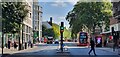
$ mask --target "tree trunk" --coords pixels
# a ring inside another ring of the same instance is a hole
[[[93,26],[93,36],[95,33],[95,26]]]

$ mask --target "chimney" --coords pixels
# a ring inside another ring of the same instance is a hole
[[[52,27],[52,17],[50,17],[50,24]]]

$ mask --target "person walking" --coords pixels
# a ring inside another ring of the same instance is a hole
[[[31,43],[30,39],[28,42],[28,47],[30,47]]]
[[[104,47],[106,47],[107,41],[108,40],[104,40]]]
[[[8,49],[10,49],[10,46],[11,42],[12,41],[8,40]]]
[[[93,51],[95,56],[96,56],[95,49],[95,44],[94,40],[91,39],[90,41],[91,49],[88,54],[90,55],[91,51]]]
[[[17,47],[17,44],[14,40],[14,49],[18,48]]]

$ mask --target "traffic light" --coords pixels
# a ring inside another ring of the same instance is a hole
[[[64,32],[64,23],[62,22],[61,21],[60,32]]]
[[[64,27],[60,27],[60,32],[64,32]]]

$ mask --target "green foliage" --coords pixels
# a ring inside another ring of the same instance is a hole
[[[55,37],[55,36],[54,32],[52,28],[48,29],[44,26],[42,24],[42,34],[43,38],[45,36],[50,36]]]
[[[69,23],[71,28],[72,28],[72,34],[76,34],[83,29],[85,28],[83,27],[87,27],[89,31],[93,31],[93,34],[95,32],[95,28],[98,24],[99,27],[99,23],[104,21],[104,25],[105,23],[106,27],[109,27],[109,21],[110,23],[109,18],[110,17],[112,16],[112,4],[109,2],[79,2],[75,5],[74,6],[74,7],[72,11],[70,11],[66,17],[66,21],[67,19]]]
[[[52,25],[53,30],[55,34],[55,38],[59,38],[60,36],[60,29],[59,25],[58,25],[54,23]]]
[[[52,25],[54,26],[52,26],[55,34],[55,38],[59,38],[60,36],[60,26],[54,23]],[[71,32],[65,28],[64,29],[63,36],[67,38],[67,39],[72,38],[70,37],[71,33]]]
[[[22,24],[22,23],[25,19],[25,18],[27,15],[29,11],[26,7],[27,6],[26,2],[2,2],[2,14],[3,22],[2,20],[3,24],[2,22],[3,26],[3,29],[5,33],[13,33],[14,31],[19,32],[16,30],[20,30],[21,29],[20,24]]]
[[[42,27],[42,36],[47,36],[51,35],[54,36],[55,39],[59,39],[60,35],[60,26],[58,24],[52,23],[52,28],[51,29],[47,29],[43,24]],[[71,32],[65,28],[64,27],[64,31],[63,36],[67,38],[67,39],[71,38]]]

